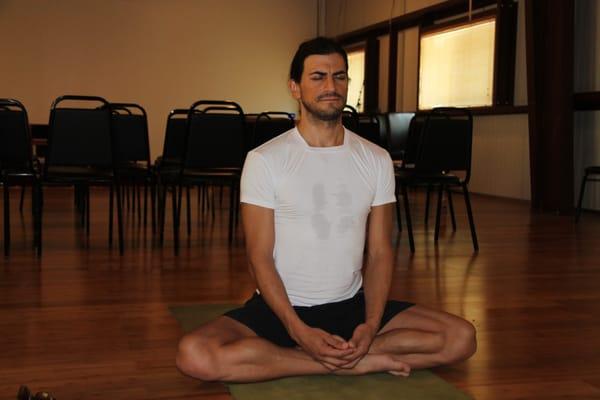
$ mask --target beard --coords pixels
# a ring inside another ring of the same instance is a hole
[[[301,100],[302,105],[303,105],[307,112],[317,119],[323,121],[327,122],[336,121],[342,114],[344,106],[344,101],[342,104],[339,108],[337,105],[330,104],[332,106],[325,109],[320,109],[314,106],[316,104],[309,103]]]

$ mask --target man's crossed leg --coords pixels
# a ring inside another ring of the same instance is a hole
[[[356,358],[355,354],[360,353],[352,342],[354,338],[346,340],[314,327],[307,327],[313,330],[313,343],[300,347],[287,347],[279,346],[266,339],[259,337],[254,331],[243,324],[226,316],[220,317],[185,336],[180,341],[177,356],[177,366],[185,374],[206,381],[253,382],[289,376],[320,374],[337,374],[358,375],[373,372],[388,372],[396,375],[407,376],[411,370],[459,362],[471,356],[476,351],[475,329],[470,323],[457,316],[415,305],[395,315],[377,332],[364,356]]]

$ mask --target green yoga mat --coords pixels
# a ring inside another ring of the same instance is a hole
[[[372,374],[361,376],[335,376],[331,375],[294,377],[274,380],[266,382],[243,384],[228,384],[228,388],[236,400],[367,400],[394,399],[421,400],[467,400],[471,398],[426,369],[412,372],[409,378],[396,377],[385,373]],[[230,304],[204,304],[200,305],[170,306],[170,311],[179,322],[185,332],[189,332],[203,323],[216,317],[237,306]]]

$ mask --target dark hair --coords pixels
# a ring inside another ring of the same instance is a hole
[[[315,38],[301,43],[292,61],[290,69],[290,78],[296,82],[300,82],[304,66],[304,60],[311,55],[326,55],[336,53],[341,55],[345,61],[346,71],[348,68],[348,61],[347,54],[343,47],[333,40],[325,37],[317,37]]]

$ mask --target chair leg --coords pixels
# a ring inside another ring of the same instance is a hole
[[[398,230],[398,232],[402,232],[402,220],[400,206],[400,200],[398,199],[398,195],[396,192],[396,200],[395,204],[396,214],[396,219]]]
[[[200,185],[196,185],[196,189],[198,193],[198,196],[196,197],[198,200],[197,209],[198,213],[198,217],[199,219],[202,214],[202,186]]]
[[[235,217],[236,227],[239,223],[240,217],[240,206],[241,208],[240,198],[241,194],[240,181],[235,182],[235,192],[236,196],[235,199],[235,203],[236,219]]]
[[[172,202],[173,208],[172,206],[173,216],[173,227],[174,247],[174,251],[177,256],[179,249],[179,220],[180,212],[179,212],[181,205],[180,201],[182,196],[182,187],[180,184],[179,188],[174,185],[172,195]],[[179,189],[179,196],[176,194]]]
[[[215,214],[216,205],[215,196],[215,186],[213,185],[211,185],[211,200],[210,204],[211,212],[211,216],[214,220]]]
[[[157,213],[158,215],[159,243],[161,247],[164,243],[164,234],[165,220],[166,206],[167,188],[165,184],[159,182],[158,187],[158,206]]]
[[[19,210],[22,215],[24,204],[24,200],[26,188],[24,184],[21,188],[20,199],[19,206]],[[33,188],[32,190],[32,197],[33,195]]]
[[[452,226],[454,233],[456,230],[456,222],[453,204],[452,196],[451,191],[449,187],[446,187],[446,191],[448,200],[448,205],[450,213]]]
[[[576,224],[579,221],[581,212],[582,202],[584,194],[585,188],[587,182],[588,174],[584,174],[581,185],[580,190],[580,192],[577,207],[575,216],[575,220]]]
[[[230,185],[230,194],[229,221],[229,225],[228,238],[230,243],[232,242],[233,236],[233,229],[234,207],[234,185],[232,182]]]
[[[154,181],[151,181],[150,185],[151,207],[151,224],[153,236],[156,232],[156,211],[157,207],[156,194],[156,185]]]
[[[139,184],[136,185],[137,196],[137,200],[138,220],[138,228],[142,221],[142,211],[141,188]],[[145,211],[145,206],[144,209]]]
[[[429,215],[430,203],[430,196],[432,187],[428,184],[426,189],[426,193],[425,212],[424,222],[427,227],[428,224]]]
[[[478,252],[479,248],[478,243],[474,222],[471,205],[469,192],[466,183],[463,183],[462,186],[465,200],[465,204],[467,209],[467,213],[470,227],[473,245],[474,251]]]
[[[203,198],[201,204],[201,208],[203,212],[204,213],[208,214],[209,210],[209,199],[210,193],[208,188],[209,184],[205,181],[202,185]]]
[[[38,182],[33,190],[37,191],[36,200],[36,208],[37,226],[35,230],[37,246],[37,256],[41,258],[42,252],[42,229],[43,223],[42,225],[43,211],[43,186]]]
[[[406,222],[409,239],[409,244],[411,253],[415,253],[415,248],[412,228],[412,224],[411,220],[409,203],[407,190],[405,185],[402,185],[401,189],[404,205],[406,218]]]
[[[204,214],[204,185],[200,184],[199,186],[198,184],[198,201],[199,209],[198,216],[200,216]]]
[[[122,203],[121,198],[122,198],[120,182],[116,182],[115,185],[116,193],[117,215],[118,234],[119,248],[119,254],[122,256],[124,253],[124,242],[123,219],[123,214]]]
[[[4,255],[9,257],[10,249],[10,214],[9,191],[9,185],[5,180],[3,187],[3,196],[4,218]]]
[[[114,184],[110,184],[109,195],[109,218],[108,235],[108,239],[109,247],[112,247],[113,241],[113,229],[114,207]]]
[[[137,187],[135,184],[131,183],[130,186],[132,203],[131,208],[133,218],[132,218],[135,223],[136,208],[137,194]]]
[[[436,212],[435,231],[434,237],[434,241],[436,244],[439,238],[440,222],[441,210],[444,185],[440,184],[438,190],[438,195]]]
[[[86,223],[86,234],[89,238],[90,230],[90,187],[86,185],[85,190],[85,203],[86,201],[85,207],[86,211],[85,215]]]
[[[191,234],[191,203],[190,188],[188,185],[186,188],[186,194],[187,212],[187,216],[186,214],[187,220],[187,235],[190,236]]]
[[[148,192],[148,186],[147,182],[144,182],[144,191],[143,198],[144,196],[143,207],[143,222],[144,232],[147,226],[147,206],[148,200],[147,202]]]
[[[85,191],[85,187],[81,186],[80,185],[77,189],[78,193],[78,197],[80,217],[80,225],[82,229],[85,229],[85,220],[86,202]]]
[[[31,188],[31,215],[32,219],[33,239],[33,248],[37,250],[37,225],[38,227],[37,220],[38,216],[37,203],[38,194],[36,185],[36,181],[32,181]]]
[[[82,186],[78,184],[74,188],[74,192],[76,204],[76,210],[78,214],[77,216],[79,221],[79,226],[84,229],[85,225],[85,199]]]

